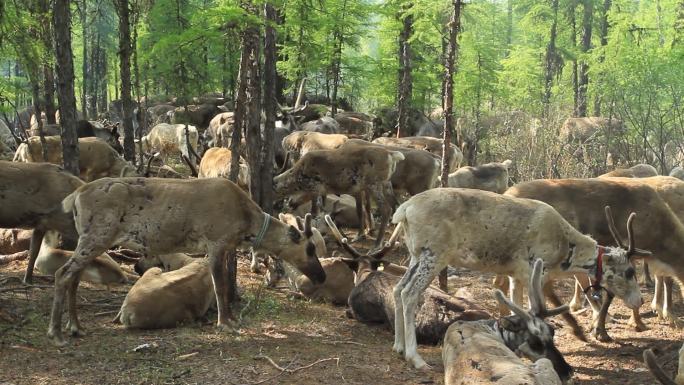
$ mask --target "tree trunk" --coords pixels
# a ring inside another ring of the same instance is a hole
[[[53,24],[57,70],[57,85],[60,110],[60,122],[64,169],[77,176],[79,175],[79,152],[76,128],[76,105],[74,89],[74,74],[73,55],[71,45],[71,23],[70,0],[54,0],[52,23]]]
[[[247,157],[247,161],[250,167],[250,189],[252,198],[257,204],[262,205],[261,170],[263,166],[261,156],[262,148],[261,125],[261,83],[259,70],[260,54],[260,43],[259,28],[256,26],[250,26],[247,31],[246,48],[248,55],[248,60],[247,67],[248,71],[247,78],[248,82],[246,90],[247,106],[246,120],[244,121]],[[257,9],[253,9],[251,13],[255,14]],[[267,166],[272,168],[272,164]]]
[[[33,103],[34,115],[35,113],[39,136],[41,144],[41,153],[43,162],[48,162],[48,150],[43,128],[43,121],[41,117],[42,115],[40,99],[40,84],[37,76],[30,80],[32,84]]]
[[[264,7],[264,14],[266,22],[264,41],[264,104],[265,120],[260,169],[260,179],[259,184],[261,201],[260,205],[265,212],[272,213],[273,209],[273,168],[275,157],[274,143],[275,139],[275,123],[276,117],[278,80],[276,68],[277,56],[277,47],[276,49],[277,36],[276,31],[274,26],[278,20],[277,13],[272,4],[266,3]]]
[[[609,28],[608,15],[612,4],[612,0],[604,0],[602,9],[601,13],[600,28],[600,43],[602,47],[606,47],[608,40],[608,32]],[[601,95],[597,91],[594,101],[594,116],[601,116]],[[602,50],[602,52],[598,60],[600,63],[604,63],[605,57]]]
[[[88,38],[87,19],[87,0],[82,0],[81,11],[80,17],[82,26],[82,37],[83,51],[82,72],[81,95],[81,109],[86,120],[89,116],[88,102],[87,104],[88,92],[90,82],[88,78],[88,67],[90,64],[88,61]]]
[[[56,124],[56,108],[54,102],[54,73],[52,64],[49,60],[43,63],[44,94],[43,95],[43,106],[45,111],[47,124]],[[50,5],[49,0],[40,0],[40,8],[41,16],[43,19],[41,22],[42,26],[40,30],[41,38],[46,50],[46,55],[52,54],[53,48],[53,34],[51,28],[51,24],[49,20]]]
[[[399,59],[398,112],[397,137],[404,135],[412,135],[413,133],[409,132],[408,121],[409,123],[409,111],[411,103],[412,95],[411,48],[409,41],[413,33],[413,16],[411,13],[412,3],[402,5],[402,9],[398,17],[402,20],[403,27],[399,39]]]
[[[449,166],[451,155],[450,147],[452,134],[454,130],[453,98],[454,90],[454,77],[456,70],[456,60],[459,48],[458,41],[458,35],[460,31],[460,17],[462,5],[461,0],[452,0],[453,11],[452,16],[449,22],[449,33],[447,54],[446,56],[444,74],[445,79],[444,86],[444,93],[442,96],[442,105],[444,116],[443,149],[441,177],[440,185],[447,188],[448,182]],[[439,283],[441,289],[447,292],[447,279],[446,268],[440,272]]]
[[[579,69],[578,94],[578,116],[583,117],[587,116],[587,108],[588,102],[587,98],[589,79],[589,67],[586,57],[582,62]],[[593,0],[583,0],[583,20],[581,49],[584,54],[588,52],[591,46],[592,25],[593,13]]]
[[[573,103],[573,116],[577,117],[579,113],[578,110],[579,95],[578,80],[578,62],[576,56],[572,61],[572,73]],[[571,41],[573,49],[577,46],[576,20],[575,11],[576,13],[577,0],[571,0],[569,8],[568,13],[571,29]]]
[[[332,66],[332,96],[328,93],[328,99],[330,100],[332,107],[332,114],[333,118],[337,114],[338,100],[338,91],[340,80],[342,53],[344,35],[344,31],[341,25],[338,30],[336,30],[333,36],[333,44],[335,44],[335,50],[333,54]],[[342,6],[341,22],[344,20],[347,6],[347,0],[344,0]]]
[[[142,144],[142,137],[147,128],[147,106],[150,104],[146,96],[144,106],[141,102],[140,70],[138,61],[137,40],[138,37],[137,22],[134,22],[133,27],[132,49],[135,80],[135,88],[136,100],[138,108],[138,113],[134,115],[137,120],[137,126],[138,128],[135,133],[135,136],[138,142],[138,146],[139,156],[138,163],[140,167],[143,167],[144,162]]]
[[[130,17],[129,0],[117,0],[117,12],[119,19],[119,46],[120,66],[121,88],[122,115],[124,134],[124,158],[131,162],[135,162],[135,148],[133,126],[132,122],[133,114],[133,104],[131,94],[131,72],[130,70],[131,48]]]
[[[543,117],[547,118],[549,115],[549,109],[551,97],[553,80],[554,75],[557,62],[556,42],[557,34],[557,25],[559,0],[551,0],[553,15],[552,25],[551,26],[549,42],[547,46],[545,57],[545,70],[544,83],[543,106],[544,106]]]
[[[672,48],[680,44],[682,40],[682,31],[684,31],[684,1],[679,0],[677,7],[677,14],[675,18],[673,29],[674,29],[673,39],[671,45]],[[605,0],[607,2],[611,0]]]

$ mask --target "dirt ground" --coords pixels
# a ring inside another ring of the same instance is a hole
[[[264,288],[261,276],[249,272],[248,260],[240,259],[239,283],[242,295],[241,328],[238,335],[217,332],[213,325],[217,315],[211,312],[206,321],[173,329],[150,331],[128,331],[111,322],[130,285],[107,288],[82,283],[79,291],[79,311],[88,335],[80,339],[71,339],[68,347],[57,349],[49,343],[46,334],[53,291],[51,280],[44,278],[38,279],[34,288],[24,289],[19,282],[26,264],[22,261],[0,267],[0,385],[19,384],[252,384],[443,384],[443,374],[440,347],[421,347],[420,352],[434,370],[426,373],[414,370],[392,352],[393,333],[382,326],[368,326],[346,318],[344,308],[290,298],[285,289],[275,290]],[[651,315],[648,304],[641,308],[650,331],[636,333],[627,326],[629,311],[617,300],[610,312],[615,321],[607,327],[615,343],[580,342],[557,320],[556,344],[575,370],[575,384],[640,385],[657,383],[642,363],[641,355],[644,348],[653,348],[667,373],[674,373],[677,365],[677,352],[682,342],[682,332]],[[450,290],[462,288],[492,313],[495,309],[489,275],[463,271],[450,279]],[[586,331],[590,323],[590,311],[576,316]],[[559,294],[570,296],[570,282],[560,284]],[[682,314],[681,296],[676,295],[675,314]],[[647,304],[652,296],[652,289],[642,289]],[[292,372],[281,372],[266,357]],[[400,249],[391,258],[399,261],[404,255]]]

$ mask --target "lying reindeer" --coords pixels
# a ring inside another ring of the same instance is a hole
[[[651,372],[662,385],[684,385],[684,345],[679,349],[678,360],[678,372],[674,380],[669,377],[658,363],[656,357],[651,349],[646,349],[643,353],[643,358],[645,363]]]
[[[325,218],[336,240],[353,258],[344,260],[356,272],[355,285],[349,296],[349,304],[352,316],[360,322],[368,324],[384,324],[390,326],[395,325],[395,308],[392,293],[393,288],[398,282],[402,274],[406,271],[405,267],[392,264],[385,264],[382,271],[377,270],[382,258],[393,248],[399,232],[399,227],[382,249],[363,255],[350,245],[347,238],[343,236],[329,215]],[[421,298],[422,304],[416,317],[416,331],[418,343],[436,345],[442,341],[444,334],[451,323],[460,320],[477,320],[490,318],[489,314],[477,305],[465,299],[451,296],[436,288],[428,287]]]
[[[639,288],[634,278],[634,270],[629,259],[637,251],[611,247],[601,247],[590,237],[582,234],[574,228],[549,205],[535,200],[509,197],[485,191],[453,188],[437,188],[418,194],[401,205],[393,215],[393,222],[405,229],[405,242],[411,256],[410,268],[394,289],[396,330],[393,350],[404,354],[407,361],[417,368],[428,368],[416,350],[415,316],[418,299],[439,272],[447,266],[462,267],[510,276],[514,284],[513,295],[516,303],[522,302],[522,285],[530,275],[529,255],[542,258],[548,270],[545,294],[556,304],[560,304],[549,283],[554,279],[572,276],[579,273],[589,274],[599,284],[603,284],[622,299],[629,308],[638,308],[642,303]],[[574,334],[580,338],[585,338],[576,320],[566,313],[564,318],[572,325]]]
[[[136,272],[143,273],[127,294],[117,317],[124,326],[129,329],[145,329],[172,328],[182,323],[191,322],[205,315],[210,307],[215,301],[209,260],[206,258],[196,259],[181,253],[176,253],[153,257],[145,257],[135,265]],[[161,266],[165,267],[166,272],[162,271]]]
[[[566,312],[570,309],[565,305],[555,309],[547,310],[542,290],[543,260],[538,259],[534,262],[528,291],[530,310],[527,311],[507,299],[501,291],[495,290],[496,298],[500,304],[509,308],[515,314],[504,318],[475,321],[457,321],[450,326],[445,335],[442,356],[445,372],[445,385],[475,384],[480,385],[559,385],[568,381],[572,375],[572,369],[554,345],[554,331],[552,325],[544,321],[545,318]],[[516,354],[521,354],[535,362],[526,365]]]
[[[78,244],[71,259],[55,274],[55,295],[48,334],[56,345],[62,346],[66,344],[61,328],[65,297],[68,297],[69,322],[68,329],[72,335],[80,335],[82,329],[78,321],[76,305],[76,293],[80,274],[86,264],[115,244],[153,255],[167,254],[176,252],[205,253],[209,258],[217,303],[219,328],[232,328],[235,320],[229,305],[226,254],[233,254],[236,248],[249,246],[258,251],[266,251],[279,256],[292,263],[315,283],[325,282],[325,274],[316,255],[315,245],[311,242],[312,233],[302,232],[277,220],[265,213],[235,184],[222,178],[213,178],[184,180],[149,178],[105,178],[90,183],[80,188],[66,198],[63,203],[64,211],[72,213],[79,236]],[[195,199],[197,191],[202,191],[206,199]]]

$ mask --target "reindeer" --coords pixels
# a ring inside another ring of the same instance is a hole
[[[210,306],[216,303],[213,287],[209,258],[194,259],[183,253],[174,253],[151,258],[145,257],[135,265],[136,272],[142,273],[142,277],[137,281],[129,291],[124,300],[117,318],[127,329],[146,329],[169,328],[185,322],[190,322],[205,315]],[[164,272],[159,266],[164,266],[168,272]]]
[[[443,148],[442,139],[419,136],[415,136],[411,137],[403,137],[399,138],[389,137],[381,137],[374,139],[372,143],[409,148],[420,149],[427,151],[437,156],[441,159],[443,152]],[[451,155],[449,167],[449,172],[455,172],[459,167],[463,159],[463,153],[454,145],[450,143]]]
[[[320,150],[308,152],[289,170],[279,175],[274,178],[274,188],[277,197],[282,198],[289,194],[300,192],[308,193],[311,198],[330,193],[339,194],[350,194],[356,198],[357,217],[362,218],[361,193],[368,191],[373,194],[382,213],[382,217],[376,244],[381,244],[385,229],[391,213],[394,200],[390,179],[397,167],[397,163],[404,159],[404,155],[398,152],[370,146],[354,144],[333,150]],[[360,237],[364,229],[360,229]],[[312,210],[315,214],[318,210]]]
[[[65,297],[68,297],[69,322],[67,327],[72,335],[81,335],[82,329],[78,321],[76,305],[76,293],[80,274],[86,263],[115,244],[150,254],[167,254],[175,252],[204,253],[208,255],[218,307],[218,328],[232,329],[235,321],[228,302],[228,285],[226,269],[226,253],[233,253],[236,248],[249,246],[258,251],[266,251],[280,256],[294,265],[315,283],[325,282],[325,274],[316,255],[315,247],[311,240],[313,233],[303,233],[294,227],[285,224],[265,213],[235,184],[222,178],[184,180],[149,178],[104,178],[81,187],[63,201],[63,210],[73,215],[79,237],[73,256],[55,275],[55,293],[48,335],[58,347],[66,344],[61,327]],[[196,199],[197,190],[204,193],[204,199]]]
[[[34,265],[46,230],[55,230],[61,233],[67,240],[75,241],[77,236],[72,217],[62,212],[61,207],[61,202],[65,197],[84,184],[84,182],[55,165],[46,163],[21,163],[0,161],[0,228],[15,228],[34,229],[30,241],[28,266],[23,280],[28,283],[32,281]]]
[[[652,349],[647,349],[643,351],[643,358],[645,363],[651,372],[662,385],[684,385],[684,345],[679,349],[678,360],[678,372],[674,380],[669,377],[658,363]]]
[[[684,275],[680,256],[684,241],[684,227],[675,209],[684,214],[684,205],[678,203],[679,199],[675,189],[679,182],[669,177],[656,177],[652,178],[612,178],[537,180],[521,183],[510,188],[504,195],[539,200],[552,206],[567,220],[579,230],[593,237],[601,244],[621,245],[623,239],[605,216],[601,216],[601,207],[610,206],[618,221],[626,220],[633,211],[639,216],[640,220],[636,226],[636,236],[628,228],[628,238],[635,237],[638,243],[652,253],[641,253],[637,248],[631,256],[644,258],[659,275],[668,275],[683,279]],[[594,313],[592,334],[599,342],[612,340],[605,330],[605,321],[613,295],[609,289],[600,311],[599,306],[589,297]],[[649,179],[653,183],[658,180],[670,183],[673,188],[668,194],[664,185],[657,190],[648,184]],[[637,314],[629,323],[638,330],[645,330],[645,325],[639,321],[637,309],[633,308],[633,313]],[[571,309],[578,309],[581,300],[579,292],[571,304]],[[586,289],[589,285],[584,276],[578,275]],[[663,234],[668,234],[667,239],[663,240]],[[633,248],[634,242],[630,241],[629,245]],[[664,199],[667,194],[671,198]]]
[[[208,178],[219,177],[228,178],[230,171],[232,153],[229,149],[220,147],[214,147],[207,150],[202,157],[198,172],[198,178]],[[249,193],[250,181],[249,167],[244,159],[240,158],[239,170],[237,182],[240,187]]]
[[[468,166],[462,167],[448,175],[448,187],[480,189],[481,190],[490,191],[501,194],[505,192],[508,187],[509,173],[508,171],[512,163],[511,159],[500,163],[496,162],[489,163],[474,167]]]
[[[536,200],[515,198],[479,190],[448,188],[437,188],[418,194],[402,204],[395,213],[392,222],[404,226],[405,242],[411,256],[410,268],[394,289],[396,330],[393,350],[402,354],[416,369],[429,367],[416,351],[415,314],[418,299],[439,271],[450,265],[511,276],[514,289],[513,298],[517,304],[522,302],[522,284],[531,274],[530,258],[534,256],[543,259],[547,269],[545,293],[556,304],[561,304],[549,284],[553,279],[585,272],[622,298],[629,308],[638,308],[642,301],[629,258],[636,250],[625,251],[619,248],[598,246],[596,241],[576,230],[549,205]],[[565,314],[576,336],[583,338],[582,330],[573,318]]]
[[[101,139],[93,137],[85,137],[78,140],[79,152],[79,158],[80,178],[87,182],[104,177],[133,176],[137,176],[134,167],[122,158],[119,155],[111,146]],[[14,162],[44,162],[42,154],[42,145],[39,137],[30,137],[27,142],[21,144],[15,153]],[[62,153],[62,145],[60,136],[45,136],[48,157],[47,162],[59,165],[63,164]]]
[[[512,311],[513,315],[501,318],[476,321],[457,321],[450,326],[445,335],[442,356],[445,372],[445,385],[470,384],[487,385],[511,385],[515,384],[546,385],[559,385],[568,381],[572,375],[572,369],[554,345],[554,328],[543,319],[566,312],[570,309],[565,305],[552,309],[547,309],[542,291],[543,260],[536,259],[533,265],[528,291],[530,310],[526,310],[506,298],[501,291],[496,290],[495,295],[498,302]],[[516,354],[521,354],[532,360],[532,364],[525,364]]]
[[[284,169],[289,166],[289,161],[296,162],[309,151],[318,150],[328,150],[338,148],[348,140],[347,135],[337,134],[331,134],[307,131],[296,131],[282,138],[282,147],[285,152],[286,156],[284,164]]]
[[[616,177],[639,178],[653,177],[658,175],[658,171],[653,166],[646,164],[637,164],[637,165],[624,169],[616,169],[607,173],[600,175],[599,178]]]
[[[324,217],[338,243],[353,259],[342,259],[356,274],[354,286],[349,295],[350,316],[363,323],[370,324],[382,324],[390,326],[395,325],[395,304],[392,292],[393,288],[406,271],[406,267],[386,263],[381,260],[395,245],[395,241],[401,231],[401,226],[397,227],[389,240],[382,248],[375,251],[362,254],[349,244],[348,239],[342,235],[330,216]],[[422,303],[417,315],[416,333],[418,342],[426,344],[436,345],[442,341],[445,332],[451,323],[460,320],[474,320],[490,318],[489,314],[472,302],[463,298],[453,297],[436,288],[428,287],[422,297]],[[377,270],[382,262],[383,270]]]

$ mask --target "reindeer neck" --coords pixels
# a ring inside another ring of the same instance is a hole
[[[267,219],[266,215],[262,214],[259,218],[255,218],[253,222],[250,236],[252,245],[255,249],[261,249],[266,250],[276,255],[280,255],[281,252],[288,243],[291,243],[288,233],[289,225],[286,224],[271,216]],[[305,238],[302,238],[301,242],[305,242]]]
[[[597,242],[590,238],[582,235],[583,238],[577,239],[568,248],[565,255],[562,255],[559,263],[557,269],[564,273],[585,273],[592,275],[596,268],[598,252],[600,247]]]

